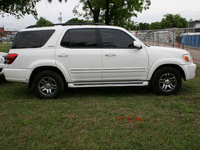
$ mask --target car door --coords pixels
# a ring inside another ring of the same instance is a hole
[[[96,34],[96,29],[94,28],[80,28],[76,29],[71,29],[67,30],[62,39],[60,44],[60,48],[56,50],[56,55],[57,61],[61,62],[65,67],[67,69],[70,76],[72,82],[83,81],[100,81],[102,78],[102,64],[101,51],[98,47],[98,42]]]
[[[114,29],[100,28],[99,30],[101,42],[102,51],[103,73],[103,80],[105,81],[112,80],[116,81],[125,80],[145,80],[147,76],[148,60],[148,58],[147,53],[145,48],[140,49],[136,48],[134,48],[133,43],[134,39],[129,34],[124,31],[118,29]]]

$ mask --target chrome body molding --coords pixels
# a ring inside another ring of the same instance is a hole
[[[130,86],[148,86],[149,84],[149,82],[147,81],[120,81],[118,82],[80,82],[68,83],[68,87],[72,88],[76,88],[91,87],[115,87]]]

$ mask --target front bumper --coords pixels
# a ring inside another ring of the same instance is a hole
[[[193,63],[189,65],[183,65],[182,68],[184,69],[185,75],[185,80],[189,80],[194,78],[195,77],[196,65],[197,64],[193,64]]]

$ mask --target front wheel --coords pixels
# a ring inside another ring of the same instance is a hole
[[[162,95],[169,95],[177,93],[181,87],[182,83],[182,79],[180,74],[176,69],[169,67],[165,67],[167,68],[162,68],[157,71],[154,75],[152,81],[152,87],[155,93]]]
[[[33,82],[33,89],[36,95],[37,95],[41,98],[50,99],[54,98],[58,98],[62,92],[64,88],[64,84],[62,79],[56,72],[52,71],[44,71],[40,73],[39,73],[35,78]]]

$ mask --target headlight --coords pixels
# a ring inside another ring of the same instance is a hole
[[[192,57],[188,54],[186,54],[181,57],[187,62],[192,62]]]

